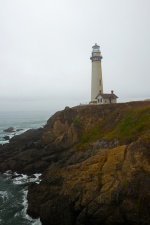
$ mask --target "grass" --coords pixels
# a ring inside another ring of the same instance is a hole
[[[150,129],[150,107],[146,107],[142,108],[139,107],[139,108],[130,109],[126,111],[121,120],[118,124],[115,129],[105,134],[105,138],[110,138],[108,139],[117,138],[121,140],[125,140],[133,138],[137,138],[142,134],[146,131],[144,130]]]
[[[73,122],[74,126],[78,128],[82,127],[82,124],[80,118],[77,116],[76,116]]]
[[[81,135],[81,137],[77,145],[77,147],[87,147],[90,143],[95,141],[101,138],[102,139],[107,139],[111,140],[116,138],[122,142],[125,143],[130,141],[131,140],[135,140],[147,130],[150,129],[150,106],[143,107],[139,106],[140,107],[130,108],[132,109],[127,109],[123,112],[118,112],[117,110],[116,110],[106,117],[98,124],[94,127],[90,129],[87,131],[83,131]],[[119,113],[122,115],[117,119],[119,120],[116,120],[117,116],[115,116]]]
[[[82,132],[80,140],[78,144],[77,143],[77,147],[83,147],[83,148],[87,147],[90,143],[99,139],[100,138],[101,128],[98,124],[97,126],[94,126],[96,127],[90,129],[90,130]]]

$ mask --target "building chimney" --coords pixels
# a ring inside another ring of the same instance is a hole
[[[111,94],[114,94],[114,91],[112,89]]]

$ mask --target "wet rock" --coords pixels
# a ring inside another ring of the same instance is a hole
[[[20,174],[13,174],[11,177],[11,179],[16,179],[14,178],[22,177],[22,175]]]
[[[12,127],[10,127],[2,131],[6,132],[10,133],[8,132],[12,133],[10,132],[15,132],[14,128]]]
[[[6,140],[10,140],[10,137],[8,136],[4,136],[3,139]]]
[[[18,131],[16,132],[24,130],[21,128],[19,128],[15,130]]]

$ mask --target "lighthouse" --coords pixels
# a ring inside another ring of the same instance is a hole
[[[92,63],[92,67],[91,84],[91,102],[97,102],[96,97],[97,96],[99,92],[103,93],[103,89],[102,72],[101,61],[103,57],[102,56],[100,50],[100,45],[99,47],[96,43],[92,48],[92,55],[90,59],[91,59]]]

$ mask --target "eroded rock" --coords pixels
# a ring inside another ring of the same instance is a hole
[[[72,108],[68,108],[53,115],[48,121],[44,128],[30,130],[18,136],[13,137],[8,144],[0,146],[0,171],[3,172],[10,169],[22,173],[26,173],[30,175],[43,172],[41,184],[30,184],[28,195],[28,213],[35,218],[40,217],[43,225],[100,225],[133,224],[150,225],[150,219],[149,213],[150,201],[149,189],[150,179],[150,123],[148,123],[150,112],[150,102],[130,102],[132,103],[102,105],[92,106],[80,106]]]
[[[2,131],[10,133],[12,132],[15,132],[14,128],[12,127],[10,127]]]

